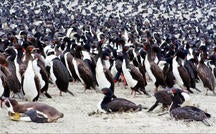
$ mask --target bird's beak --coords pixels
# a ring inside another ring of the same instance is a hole
[[[184,89],[182,89],[183,92],[189,94],[189,91]]]

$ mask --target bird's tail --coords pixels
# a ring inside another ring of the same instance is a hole
[[[67,92],[71,94],[73,96],[75,95],[70,91],[68,90]]]
[[[203,123],[207,126],[211,126],[207,119],[202,120]]]

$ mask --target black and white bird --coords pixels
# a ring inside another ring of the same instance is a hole
[[[105,96],[104,97],[100,103],[99,101],[98,108],[99,112],[107,113],[118,112],[127,112],[131,111],[132,112],[137,111],[141,111],[143,108],[141,104],[137,105],[134,103],[126,99],[122,98],[113,98],[113,94],[111,90],[112,89],[106,88],[105,88],[101,89],[101,90]]]
[[[37,48],[36,48],[32,50],[31,53],[31,54],[33,58],[33,69],[35,73],[39,80],[39,85],[40,89],[39,91],[40,93],[44,93],[48,98],[51,98],[50,94],[48,93],[49,81],[50,83],[49,79],[49,75],[46,69],[45,62],[45,61],[42,55],[40,54],[39,53]]]
[[[184,100],[184,98],[179,94],[182,93],[178,90],[171,90],[173,95],[172,98],[172,103],[169,109],[170,113],[170,116],[176,119],[177,120],[185,120],[200,121],[204,123],[205,125],[210,126],[210,122],[209,124],[208,120],[211,116],[210,114],[194,106],[185,106],[181,107],[181,105]]]
[[[164,88],[166,87],[165,77],[163,72],[162,70],[154,61],[156,53],[152,50],[154,49],[149,43],[145,43],[145,46],[144,47],[147,52],[146,56],[145,57],[144,63],[146,71],[150,78],[154,84],[155,86],[155,90],[153,91],[157,92],[158,91],[158,87],[161,86]]]
[[[0,97],[0,101],[5,105],[7,110],[10,117],[10,119],[18,121],[30,121],[38,123],[49,123],[57,121],[59,118],[63,118],[64,114],[60,112],[55,108],[49,105],[43,103],[35,102],[29,102],[22,104],[18,103],[15,99],[9,98],[2,96],[4,97]]]
[[[69,94],[74,95],[68,88],[69,86],[70,76],[69,72],[67,68],[60,59],[59,56],[57,56],[55,52],[55,48],[51,46],[46,46],[44,50],[45,56],[46,54],[45,61],[45,66],[49,76],[51,82],[57,86],[57,87],[60,91],[60,97],[62,94],[62,92],[71,93]]]
[[[172,101],[172,94],[169,92],[172,92],[172,90],[178,90],[180,91],[179,94],[180,95],[184,98],[184,101],[180,104],[184,103],[188,103],[190,99],[190,97],[187,93],[180,89],[174,88],[169,88],[171,89],[167,89],[161,90],[155,93],[154,95],[156,99],[156,102],[150,107],[152,108],[149,108],[148,112],[152,111],[160,104],[162,104],[162,108],[164,109],[169,107],[171,105]]]
[[[20,65],[22,61],[20,59],[22,58],[18,57],[19,55],[17,50],[13,47],[8,47],[4,50],[6,51],[4,52],[7,58],[7,61],[11,63],[9,63],[10,65],[9,69],[15,74],[21,84],[21,76],[20,69]]]
[[[198,74],[196,65],[195,60],[195,52],[191,47],[189,44],[186,44],[185,48],[181,51],[185,51],[184,52],[186,56],[183,57],[184,59],[183,65],[186,69],[189,74],[190,77],[191,87],[192,88],[198,91],[198,92],[202,92],[196,87],[196,83],[199,78],[198,79]]]
[[[67,68],[65,66],[58,57],[53,58],[51,61],[49,61],[46,66],[46,67],[48,71],[51,81],[55,84],[56,84],[57,87],[60,91],[60,95],[62,95],[62,92],[70,93],[71,95],[75,95],[68,89],[69,85],[69,74]]]
[[[146,91],[145,88],[146,85],[145,80],[144,80],[142,75],[137,68],[133,65],[128,63],[128,59],[127,52],[126,52],[128,48],[126,45],[123,49],[123,59],[122,68],[123,74],[129,87],[131,88],[133,97],[135,97],[136,93],[137,92],[138,92],[142,91],[144,94],[149,95]]]
[[[15,69],[13,65],[10,61],[8,61],[4,55],[0,55],[0,59],[1,69],[0,67],[2,74],[2,80],[4,81],[2,81],[5,87],[7,84],[7,88],[5,88],[4,93],[5,95],[9,97],[9,95],[10,97],[12,93],[14,97],[15,93],[16,94],[20,96],[18,97],[24,97],[19,95],[23,95],[22,94],[21,88],[21,84],[16,76],[15,72],[14,68]],[[4,79],[5,78],[7,79]]]
[[[82,48],[82,46],[78,46],[80,45],[76,46],[75,51],[74,57],[72,61],[73,65],[74,65],[75,71],[82,84],[84,85],[84,91],[86,91],[86,89],[92,89],[90,88],[96,89],[96,82],[94,81],[94,77],[92,72],[88,64],[81,59],[82,57],[82,52],[81,54]]]
[[[75,71],[75,68],[73,64],[73,58],[74,58],[72,54],[69,52],[67,52],[63,54],[60,56],[61,61],[63,62],[67,69],[73,82],[79,81],[79,79]]]
[[[179,86],[181,87],[179,88],[186,89],[191,93],[192,93],[194,92],[190,89],[191,87],[191,82],[190,75],[187,70],[184,66],[184,59],[185,55],[182,51],[178,51],[175,57],[173,58],[172,63],[172,71],[175,78],[176,84]]]
[[[34,69],[33,58],[31,54],[32,51],[34,47],[32,46],[30,46],[26,48],[24,61],[26,65],[26,69],[22,77],[22,87],[24,94],[25,98],[29,101],[37,101],[39,97],[40,93],[39,94],[40,86],[40,81],[38,77],[35,73]]]
[[[216,94],[214,90],[215,90],[215,79],[213,74],[211,70],[205,63],[205,56],[202,55],[202,53],[200,53],[198,59],[199,60],[198,67],[198,75],[202,81],[204,88],[206,88],[206,94],[205,92],[206,96],[208,94],[208,90],[210,90],[214,93],[212,94]]]
[[[146,72],[144,64],[144,61],[141,55],[140,54],[142,53],[142,49],[141,49],[137,52],[135,52],[135,48],[130,48],[128,51],[129,63],[133,64],[140,72],[142,75],[145,82],[145,85],[147,85],[146,76]]]
[[[99,89],[108,88],[110,88],[112,90],[113,94],[113,96],[115,96],[114,93],[114,82],[113,77],[109,69],[104,65],[104,60],[103,62],[104,56],[103,52],[105,52],[102,49],[102,44],[99,43],[98,46],[98,52],[96,66],[96,70],[95,68],[96,74],[96,78],[98,86]]]

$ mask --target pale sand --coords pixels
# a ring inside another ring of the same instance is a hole
[[[96,111],[98,102],[103,98],[103,95],[92,90],[88,90],[84,94],[83,86],[79,83],[74,84],[70,83],[69,89],[76,95],[72,96],[69,94],[63,94],[63,96],[59,96],[59,92],[56,87],[50,86],[49,92],[53,97],[52,99],[48,99],[43,96],[39,99],[39,102],[47,103],[55,107],[60,111],[64,113],[64,118],[60,119],[55,123],[51,123],[39,124],[31,122],[15,121],[10,121],[5,109],[0,109],[0,133],[201,133],[216,133],[215,120],[215,115],[216,109],[215,105],[216,101],[216,96],[212,96],[212,92],[209,92],[209,97],[204,95],[205,91],[203,88],[202,84],[199,83],[197,87],[201,88],[203,93],[196,93],[191,96],[191,105],[198,105],[202,109],[207,110],[214,117],[210,120],[213,126],[207,127],[203,123],[199,122],[192,122],[176,121],[172,119],[168,114],[161,116],[157,116],[160,109],[159,107],[155,109],[153,113],[147,113],[145,109],[139,112],[134,113],[130,113],[102,114],[96,114],[91,116],[87,115],[93,111]],[[127,89],[123,89],[122,83],[116,85],[115,93],[118,97],[127,98],[135,103],[150,107],[155,101],[155,97],[148,97],[144,95],[139,95],[135,98],[131,98],[130,94],[131,90]],[[150,82],[147,87],[146,86],[147,91],[153,94],[153,86]]]

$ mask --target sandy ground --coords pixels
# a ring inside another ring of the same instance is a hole
[[[215,121],[216,113],[215,115],[216,109],[215,104],[216,100],[216,96],[212,96],[212,92],[209,92],[209,96],[205,96],[203,86],[199,83],[197,87],[201,88],[203,93],[196,93],[191,96],[191,105],[196,105],[212,114],[213,118],[210,119],[212,126],[208,127],[200,122],[194,122],[176,121],[172,119],[168,114],[161,116],[156,115],[160,112],[160,107],[156,108],[152,113],[148,113],[144,110],[134,113],[126,113],[104,114],[96,114],[89,116],[88,114],[94,111],[96,111],[98,102],[103,98],[103,95],[92,90],[88,90],[84,94],[83,86],[79,83],[74,84],[70,83],[69,89],[76,95],[72,96],[69,94],[63,94],[63,96],[59,96],[59,92],[54,86],[50,86],[49,92],[53,97],[52,99],[48,99],[43,95],[39,100],[39,102],[47,103],[55,107],[60,111],[64,113],[64,118],[60,119],[55,123],[51,123],[39,124],[31,122],[15,121],[10,121],[5,109],[0,109],[0,133],[216,133]],[[150,107],[155,101],[155,97],[148,97],[144,95],[139,95],[138,94],[136,98],[132,98],[130,94],[131,90],[129,89],[124,89],[122,83],[116,85],[115,93],[119,97],[126,98],[138,104],[141,104],[145,106]],[[145,89],[153,95],[153,86],[151,82]]]

